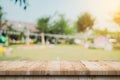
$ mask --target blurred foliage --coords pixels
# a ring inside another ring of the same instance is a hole
[[[109,33],[111,37],[112,38],[117,40],[116,44],[117,43],[120,47],[120,32],[112,32],[110,33]]]
[[[84,13],[78,18],[77,23],[77,28],[78,32],[82,31],[83,32],[87,30],[85,29],[92,29],[93,24],[94,26],[94,21],[95,21],[93,17],[92,19],[92,16],[88,13]]]
[[[113,21],[119,25],[120,25],[120,11],[118,11],[118,13],[117,11],[113,17]]]
[[[75,44],[75,42],[73,38],[71,39],[64,39],[66,40],[66,44]]]
[[[8,25],[7,28],[8,31],[16,31],[13,27],[13,25]]]
[[[113,17],[113,21],[119,25],[120,27],[120,11],[117,11]],[[120,47],[120,32],[113,32],[115,33],[111,33],[112,38],[115,38],[117,41],[117,45],[119,45]]]
[[[105,35],[109,34],[109,31],[106,29],[102,30],[94,30],[94,33],[97,35]]]
[[[2,19],[3,13],[1,5],[0,8],[0,19]]]
[[[75,32],[75,28],[74,27],[70,27],[68,24],[68,22],[64,17],[63,15],[58,16],[61,18],[59,20],[54,22],[53,24],[50,28],[50,33],[57,34],[73,34]]]
[[[3,9],[1,5],[0,8],[0,31],[1,29],[7,22],[7,20],[4,20],[3,22],[3,17],[5,13],[4,14]]]
[[[21,7],[23,4],[23,8],[26,10],[28,5],[27,0],[14,0],[16,5],[18,2]]]
[[[44,17],[39,19],[38,20],[36,28],[41,32],[46,33],[50,32],[49,31],[49,23],[50,17]]]
[[[58,16],[60,17],[60,19],[56,21],[53,22],[51,26],[50,22],[51,18],[49,17],[43,17],[39,19],[38,20],[36,28],[41,32],[47,33],[58,34],[71,34],[75,33],[76,29],[75,27],[71,27],[68,25],[68,21],[65,19],[63,15]]]

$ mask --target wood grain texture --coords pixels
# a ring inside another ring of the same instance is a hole
[[[47,76],[21,76],[13,77],[7,76],[5,77],[0,77],[0,80],[120,80],[120,77],[114,77],[110,76],[112,77],[104,76],[105,77],[97,76],[92,77],[94,76],[84,76],[86,77],[82,76],[75,76],[77,77],[69,76],[51,76],[53,77],[49,76],[45,77]]]
[[[72,61],[0,61],[0,75],[120,75],[120,61],[76,61],[78,62]]]

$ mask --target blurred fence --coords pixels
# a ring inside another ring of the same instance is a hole
[[[55,34],[51,34],[45,33],[44,35],[49,37],[62,38],[71,38],[69,39],[74,38],[81,39],[86,38],[84,37],[86,36],[82,35],[77,36],[79,35],[67,35]],[[21,33],[21,32],[7,31],[0,31],[0,33],[12,34],[11,35],[13,34],[14,35],[20,35]],[[30,36],[41,36],[41,33],[34,33],[30,32],[29,35]],[[23,33],[26,35],[28,33]],[[90,36],[88,37],[92,37],[94,36]]]

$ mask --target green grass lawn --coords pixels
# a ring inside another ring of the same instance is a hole
[[[13,48],[13,53],[8,57],[6,57],[0,54],[0,60],[76,60],[74,61],[81,60],[120,60],[120,49],[114,49],[111,51],[105,51],[102,49],[87,49],[81,46],[77,45],[57,45],[52,48],[48,47],[41,48],[43,47],[35,48],[17,48],[17,46],[15,47],[16,46],[12,46]]]

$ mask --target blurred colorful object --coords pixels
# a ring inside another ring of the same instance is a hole
[[[7,49],[5,47],[1,47],[0,45],[0,54],[6,51]]]
[[[0,36],[0,43],[5,43],[7,40],[8,39],[4,36]]]

